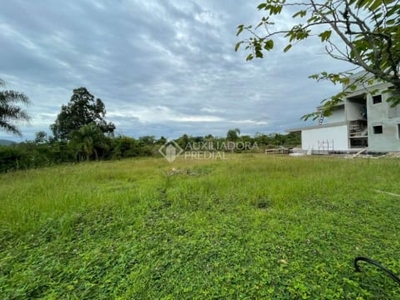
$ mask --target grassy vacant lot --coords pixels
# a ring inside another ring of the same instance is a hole
[[[0,294],[2,299],[317,299],[400,299],[400,286],[373,266],[360,263],[363,273],[354,273],[353,258],[361,255],[377,260],[396,273],[400,273],[400,197],[376,191],[400,194],[400,159],[354,159],[315,157],[282,157],[253,154],[229,156],[225,161],[190,161],[182,159],[171,164],[161,158],[91,163],[4,174],[0,175]],[[174,167],[181,172],[171,172]]]

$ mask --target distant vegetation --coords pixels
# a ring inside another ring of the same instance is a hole
[[[49,136],[44,131],[37,132],[34,140],[7,146],[0,146],[0,172],[49,166],[56,164],[97,160],[124,159],[122,158],[160,156],[158,150],[168,141],[164,136],[157,139],[153,136],[145,136],[137,138],[114,135],[115,125],[105,120],[106,110],[102,100],[93,96],[86,88],[82,87],[74,90],[71,99],[67,105],[62,105],[61,110],[54,123],[49,126],[54,136]],[[285,134],[274,133],[266,135],[258,132],[254,137],[246,135],[240,135],[240,129],[228,129],[226,137],[216,137],[209,134],[205,136],[193,136],[185,134],[174,140],[182,149],[186,149],[188,145],[210,143],[221,144],[228,141],[250,145],[256,145],[256,147],[243,147],[239,149],[231,149],[235,152],[246,151],[261,152],[267,147],[274,147],[278,146],[293,147],[300,145],[300,135],[295,133]]]
[[[38,132],[34,140],[6,146],[0,146],[0,172],[5,172],[9,171],[42,167],[63,163],[81,162],[91,160],[111,160],[138,157],[153,157],[160,156],[159,149],[167,140],[163,137],[157,139],[153,136],[145,136],[138,138],[123,136],[112,137],[106,136],[97,130],[95,126],[89,125],[85,125],[71,135],[71,140],[57,140],[43,132]],[[295,147],[301,144],[299,134],[277,134],[257,134],[253,137],[245,135],[239,137],[234,141],[258,146],[251,150],[234,149],[235,152],[264,152],[264,148],[281,146],[288,147]],[[213,137],[212,135],[200,136],[190,136],[185,134],[174,141],[183,149],[187,148],[188,143],[191,145],[205,143],[211,143],[220,144],[225,143],[230,140],[225,137]]]

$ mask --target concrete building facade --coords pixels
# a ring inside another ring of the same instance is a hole
[[[292,132],[297,131],[301,131],[302,145],[302,150],[310,152],[357,152],[367,147],[368,152],[381,152],[400,151],[400,106],[392,107],[386,100],[391,96],[389,84],[375,82],[371,85],[366,86],[359,86],[338,105],[334,108],[331,115],[313,126],[297,129],[289,130]],[[358,74],[354,76],[360,76],[363,74]],[[347,87],[343,85],[343,90]]]

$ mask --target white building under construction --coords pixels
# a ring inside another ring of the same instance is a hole
[[[386,83],[376,83],[366,86],[359,86],[353,91],[338,105],[333,110],[331,115],[327,118],[318,120],[316,125],[303,128],[289,130],[290,132],[301,131],[302,150],[315,153],[334,152],[356,152],[367,147],[368,152],[379,152],[400,151],[400,106],[393,107],[386,101],[392,94],[383,91],[390,90],[390,84]],[[357,76],[363,76],[359,73],[349,79],[353,79]],[[343,85],[343,90],[347,87]]]

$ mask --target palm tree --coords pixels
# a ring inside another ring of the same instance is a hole
[[[237,129],[232,129],[228,130],[227,135],[227,140],[230,141],[236,141],[239,137],[240,133],[240,129],[236,128]]]
[[[106,143],[104,134],[101,130],[96,124],[92,122],[83,126],[79,129],[71,132],[70,135],[70,146],[77,151],[78,160],[82,160],[84,156],[88,161],[94,153],[96,161],[99,159],[97,149],[103,149],[107,148],[107,143]]]
[[[0,92],[0,128],[15,135],[22,136],[21,132],[15,125],[9,122],[16,121],[29,121],[30,119],[29,115],[19,106],[15,105],[19,102],[23,104],[29,104],[30,102],[27,96],[21,93],[15,91],[5,90]],[[6,86],[5,85],[4,81],[0,79],[0,87]]]

